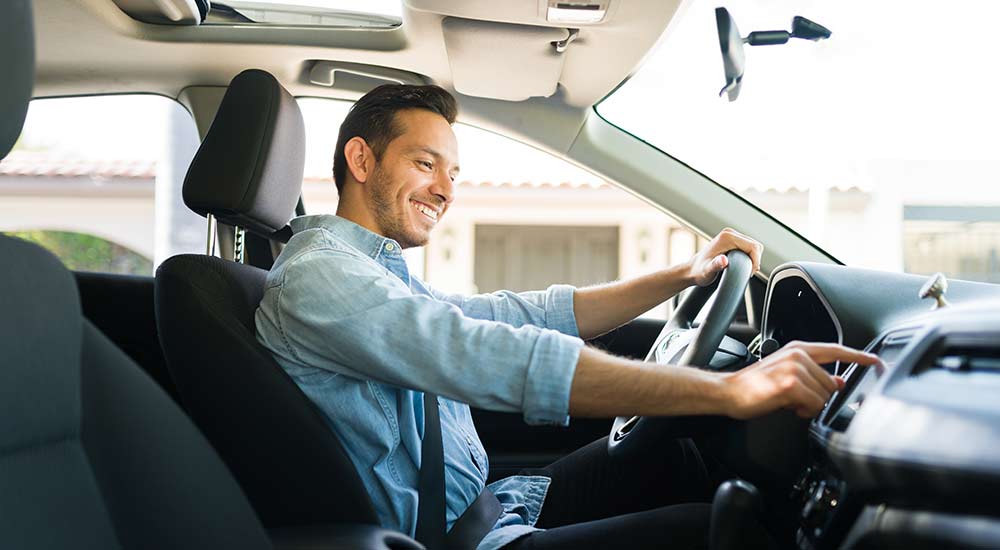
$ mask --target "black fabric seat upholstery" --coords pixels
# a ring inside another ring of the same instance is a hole
[[[0,60],[0,72],[3,76],[3,82],[0,86],[0,159],[6,156],[15,143],[20,134],[26,115],[33,88],[35,65],[33,20],[30,0],[6,0],[0,8],[0,50],[3,54]]]
[[[266,271],[209,256],[183,255],[168,259],[157,271],[156,297],[159,326],[168,365],[186,408],[223,456],[246,491],[262,520],[269,527],[339,523],[378,523],[366,491],[344,450],[318,411],[255,338],[253,316],[263,294]]]
[[[264,293],[266,270],[197,254],[169,258],[157,269],[155,291],[157,323],[167,365],[185,408],[232,469],[267,528],[352,522],[377,525],[378,519],[356,470],[319,411],[255,339],[253,316]],[[238,75],[231,83],[210,129],[185,179],[183,196],[187,205],[199,213],[216,215],[221,222],[242,226],[267,238],[284,229],[292,215],[301,190],[305,135],[297,103],[272,75],[251,69]]]
[[[106,550],[121,549],[271,549],[273,539],[281,550],[418,550],[423,547],[404,536],[367,525],[331,526],[277,530],[268,537],[243,492],[202,434],[157,384],[83,316],[76,281],[56,257],[36,245],[0,235],[0,257],[5,262],[0,274],[0,548],[23,550],[64,548]],[[6,55],[0,58],[0,73],[9,79],[0,88],[0,162],[9,151],[19,134],[31,92],[34,71],[32,14],[30,0],[7,0],[0,9],[0,42]],[[261,279],[256,273],[248,278],[257,286]]]
[[[272,547],[246,498],[213,449],[179,408],[148,376],[82,316],[74,278],[54,256],[31,243],[0,236],[0,255],[6,262],[0,274],[0,330],[3,362],[0,371],[0,548],[146,548],[263,549]]]
[[[37,548],[112,549],[120,548],[267,549],[272,547],[244,494],[209,444],[172,400],[134,363],[83,317],[75,279],[56,257],[36,245],[0,235],[0,254],[5,266],[0,272],[0,548],[25,550]],[[34,39],[31,4],[28,0],[8,0],[0,10],[0,43],[5,54],[0,60],[0,72],[7,79],[0,88],[0,159],[5,156],[19,135],[32,88],[34,72]]]

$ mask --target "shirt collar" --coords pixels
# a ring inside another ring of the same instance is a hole
[[[374,259],[379,260],[380,255],[389,258],[402,256],[402,248],[395,240],[379,235],[359,225],[344,218],[334,215],[311,215],[293,218],[289,223],[294,234],[310,229],[321,228],[331,232],[334,236]]]

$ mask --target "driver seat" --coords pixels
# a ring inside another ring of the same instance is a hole
[[[155,281],[156,320],[167,366],[179,393],[181,402],[236,476],[265,526],[269,528],[352,523],[379,525],[378,519],[361,479],[326,420],[255,337],[254,315],[265,289],[267,270],[215,257],[194,254],[173,256],[158,268]],[[290,235],[287,226],[301,192],[305,143],[304,125],[297,103],[272,75],[258,70],[245,70],[232,80],[209,131],[190,166],[183,187],[184,202],[203,217],[211,214],[224,223],[245,228],[262,237],[286,241]]]

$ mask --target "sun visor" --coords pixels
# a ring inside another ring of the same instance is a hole
[[[565,28],[522,25],[446,17],[442,22],[443,34],[452,73],[454,89],[464,95],[513,101],[525,100],[531,97],[548,97],[554,94],[563,69],[565,53],[557,53],[554,43],[567,40],[571,33]]]

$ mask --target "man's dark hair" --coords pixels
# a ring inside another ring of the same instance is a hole
[[[449,124],[454,124],[457,116],[457,106],[454,97],[444,89],[433,85],[420,86],[412,85],[382,85],[367,93],[354,104],[340,127],[333,164],[333,173],[338,192],[342,191],[346,179],[347,165],[344,150],[346,143],[355,136],[363,138],[372,150],[378,161],[390,142],[401,134],[403,130],[394,118],[398,111],[409,109],[421,109],[437,113],[447,120]]]

